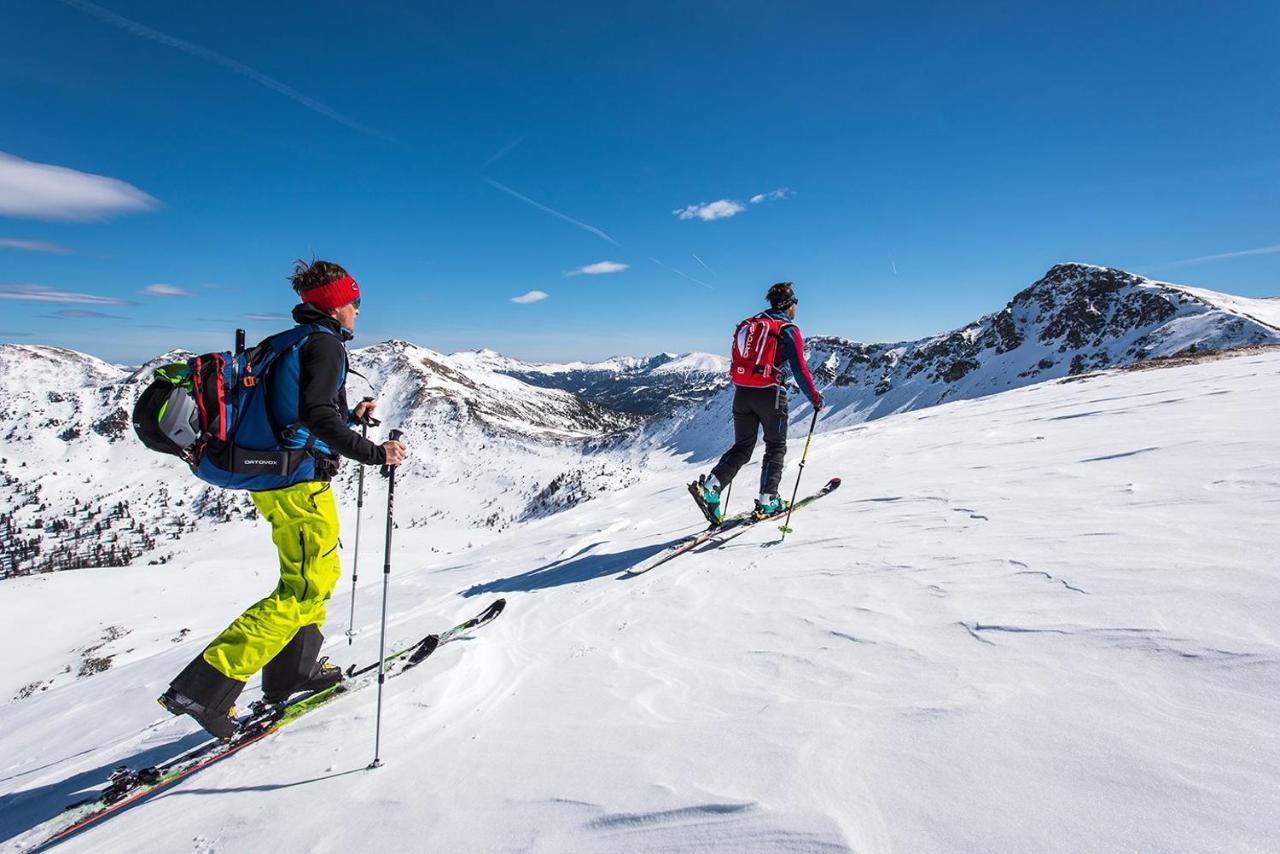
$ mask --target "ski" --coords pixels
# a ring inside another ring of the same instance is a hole
[[[686,538],[654,556],[628,569],[623,575],[627,577],[642,574],[679,556],[703,547],[711,548],[717,547],[745,533],[757,523],[784,516],[784,512],[771,516],[760,518],[749,512],[726,518],[721,524],[712,526],[704,531]],[[797,511],[832,492],[840,486],[841,478],[833,478],[817,492],[797,501],[791,510]]]
[[[96,797],[73,804],[51,821],[61,826],[30,852],[43,851],[106,818],[139,803],[155,793],[263,739],[302,716],[376,681],[379,665],[383,664],[387,678],[393,678],[416,667],[443,645],[496,619],[506,607],[505,599],[497,599],[479,614],[441,633],[430,634],[383,659],[358,668],[353,665],[346,671],[344,681],[332,687],[273,706],[257,700],[240,719],[237,734],[229,741],[211,740],[164,763],[135,771],[123,766],[114,770],[107,785]]]

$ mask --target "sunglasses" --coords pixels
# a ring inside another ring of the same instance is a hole
[[[356,297],[351,303],[355,309],[360,310],[361,299],[360,297]]]

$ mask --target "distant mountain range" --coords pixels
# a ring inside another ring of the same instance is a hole
[[[506,357],[489,350],[453,354],[450,358],[454,364],[471,366],[507,375],[537,387],[562,390],[617,411],[647,417],[668,413],[683,405],[700,403],[727,386],[728,361],[726,357],[703,353],[676,354],[666,353],[647,358],[619,357],[596,363],[577,362],[562,364],[528,363]]]
[[[352,352],[352,365],[370,384],[352,377],[350,397],[376,391],[384,420],[404,430],[413,450],[404,472],[420,487],[407,491],[402,525],[443,521],[484,532],[560,509],[634,480],[650,454],[679,454],[701,459],[720,453],[728,439],[732,395],[724,356],[698,353],[563,364],[528,363],[485,350],[444,355],[404,341],[388,341]],[[253,516],[246,496],[205,488],[175,459],[153,455],[132,438],[128,414],[155,366],[190,355],[174,350],[136,368],[116,366],[85,354],[48,346],[0,344],[0,507],[0,577],[17,572],[165,559],[165,543],[198,527]],[[825,430],[941,403],[988,395],[1029,384],[1191,351],[1280,343],[1280,299],[1249,299],[1146,279],[1123,271],[1081,264],[1061,264],[1015,296],[1004,308],[951,332],[911,342],[866,345],[838,336],[808,337],[807,356],[828,403]],[[802,395],[792,393],[793,415],[805,417]],[[340,479],[351,482],[355,472],[349,465]]]

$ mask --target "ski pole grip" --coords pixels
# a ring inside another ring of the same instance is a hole
[[[398,441],[403,435],[402,431],[398,429],[392,429],[388,437],[389,441]],[[388,464],[384,464],[381,469],[382,476],[389,477],[395,467]]]
[[[380,425],[381,421],[379,419],[375,418],[366,411],[361,419],[361,423],[366,426],[371,426],[375,427]],[[363,396],[362,402],[367,403],[371,403],[374,401],[374,397],[370,396]]]

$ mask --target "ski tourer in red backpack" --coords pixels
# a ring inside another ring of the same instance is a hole
[[[801,332],[794,322],[798,304],[791,282],[773,284],[767,293],[769,309],[741,322],[736,329],[733,343],[730,376],[735,388],[733,411],[735,442],[709,474],[689,486],[694,499],[712,524],[719,524],[724,518],[720,493],[751,458],[761,426],[764,432],[765,452],[755,513],[762,518],[784,512],[788,503],[779,498],[778,491],[783,472],[789,416],[787,396],[788,370],[794,375],[799,386],[817,411],[823,407],[823,397],[816,387],[805,359]]]

